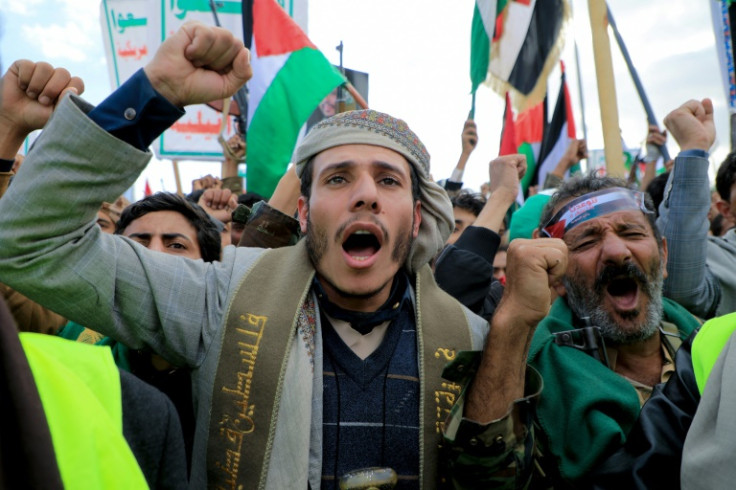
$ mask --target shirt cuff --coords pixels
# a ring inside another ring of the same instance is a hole
[[[690,149],[682,151],[677,155],[680,157],[696,157],[707,158],[709,157],[709,153],[707,151],[699,149]]]
[[[464,169],[461,169],[455,168],[452,173],[449,179],[447,180],[455,182],[462,183],[464,173]]]
[[[114,136],[144,152],[157,137],[183,115],[184,111],[173,105],[153,88],[143,69],[139,69],[136,73],[89,113],[89,117],[97,124]]]
[[[485,424],[479,423],[461,416],[464,408],[464,396],[461,396],[451,413],[445,427],[445,438],[468,453],[478,456],[496,456],[516,450],[520,446],[524,446],[532,428],[534,410],[543,385],[541,376],[532,366],[527,366],[525,378],[525,390],[524,397],[513,402],[504,416],[498,419]]]

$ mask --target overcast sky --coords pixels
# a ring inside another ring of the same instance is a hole
[[[338,63],[337,43],[344,41],[344,66],[370,74],[369,106],[405,119],[423,140],[431,153],[433,174],[437,179],[449,176],[460,154],[460,132],[470,107],[469,82],[469,30],[474,2],[470,0],[312,0],[309,9],[309,36],[333,63]],[[711,97],[715,103],[718,143],[712,154],[712,165],[717,165],[728,151],[728,111],[717,65],[715,43],[708,5],[684,0],[608,0],[660,123],[668,112],[690,98]],[[99,0],[0,0],[3,28],[0,51],[4,68],[17,58],[44,60],[67,68],[84,79],[87,88],[85,96],[91,103],[99,103],[110,91],[99,21]],[[568,83],[574,100],[579,138],[584,134],[573,47],[578,42],[589,148],[603,148],[586,0],[573,0],[574,19],[567,26],[564,60],[568,69]],[[503,98],[486,87],[479,88],[476,115],[480,142],[466,169],[465,186],[477,189],[487,178],[487,163],[497,154],[503,110]],[[616,90],[623,138],[628,146],[638,146],[646,135],[645,115],[612,37]],[[146,174],[154,190],[176,190],[169,162],[154,162]],[[185,191],[193,177],[208,173],[219,173],[219,165],[194,163],[180,164]],[[558,75],[550,77],[550,91],[556,95]],[[676,144],[669,142],[670,153],[676,154]]]

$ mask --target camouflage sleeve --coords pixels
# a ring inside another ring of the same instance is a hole
[[[479,424],[463,417],[465,391],[451,411],[444,428],[442,448],[440,454],[440,479],[442,488],[453,489],[522,489],[528,486],[532,477],[535,440],[533,426],[534,408],[542,388],[542,379],[537,371],[528,365],[526,374],[524,398],[515,401],[505,416],[487,424]]]

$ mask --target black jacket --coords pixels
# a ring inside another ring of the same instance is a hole
[[[694,374],[691,353],[692,342],[697,332],[696,330],[681,346],[675,357],[676,370],[668,381],[655,387],[650,398],[643,406],[637,422],[629,434],[625,445],[615,452],[593,471],[587,486],[598,489],[624,489],[680,488],[680,473],[683,445],[700,400],[700,395]]]
[[[463,231],[455,244],[446,246],[438,257],[435,264],[435,278],[439,286],[476,314],[490,321],[503,294],[503,287],[499,281],[493,278],[493,260],[500,244],[500,238],[498,234],[486,228],[470,226]]]

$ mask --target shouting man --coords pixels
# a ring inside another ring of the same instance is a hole
[[[399,488],[436,488],[439,448],[446,415],[458,398],[461,417],[453,419],[444,445],[456,459],[449,467],[457,475],[488,451],[488,471],[529,446],[525,432],[512,432],[499,452],[496,435],[507,428],[507,418],[526,412],[526,403],[514,403],[523,397],[525,369],[523,343],[546,310],[525,307],[525,294],[549,298],[548,280],[555,284],[566,267],[564,247],[559,240],[538,240],[509,255],[510,270],[525,261],[519,281],[509,281],[504,305],[498,307],[492,328],[436,287],[428,262],[444,244],[452,228],[452,208],[445,192],[430,180],[428,152],[403,121],[371,110],[349,112],[324,120],[311,130],[298,150],[296,168],[302,180],[298,210],[300,226],[307,237],[295,246],[272,250],[226,247],[220,261],[208,262],[153,252],[127,238],[107,235],[91,224],[101,201],[112,199],[133,183],[150,158],[146,148],[159,133],[181,116],[184,105],[228,97],[251,76],[248,51],[226,31],[190,22],[163,43],[151,62],[95,109],[74,96],[63,99],[0,207],[0,275],[3,280],[44,304],[135,349],[148,347],[170,362],[191,369],[196,420],[191,487],[336,488],[342,474],[365,467],[388,466],[398,474]],[[62,88],[34,72],[34,63],[20,60],[6,76],[4,85],[18,96],[15,111],[47,110],[46,97],[55,100]],[[476,378],[462,397],[460,385],[441,379],[443,367],[463,349],[485,348]],[[73,208],[58,205],[74,196]],[[33,188],[33,205],[24,198]]]

